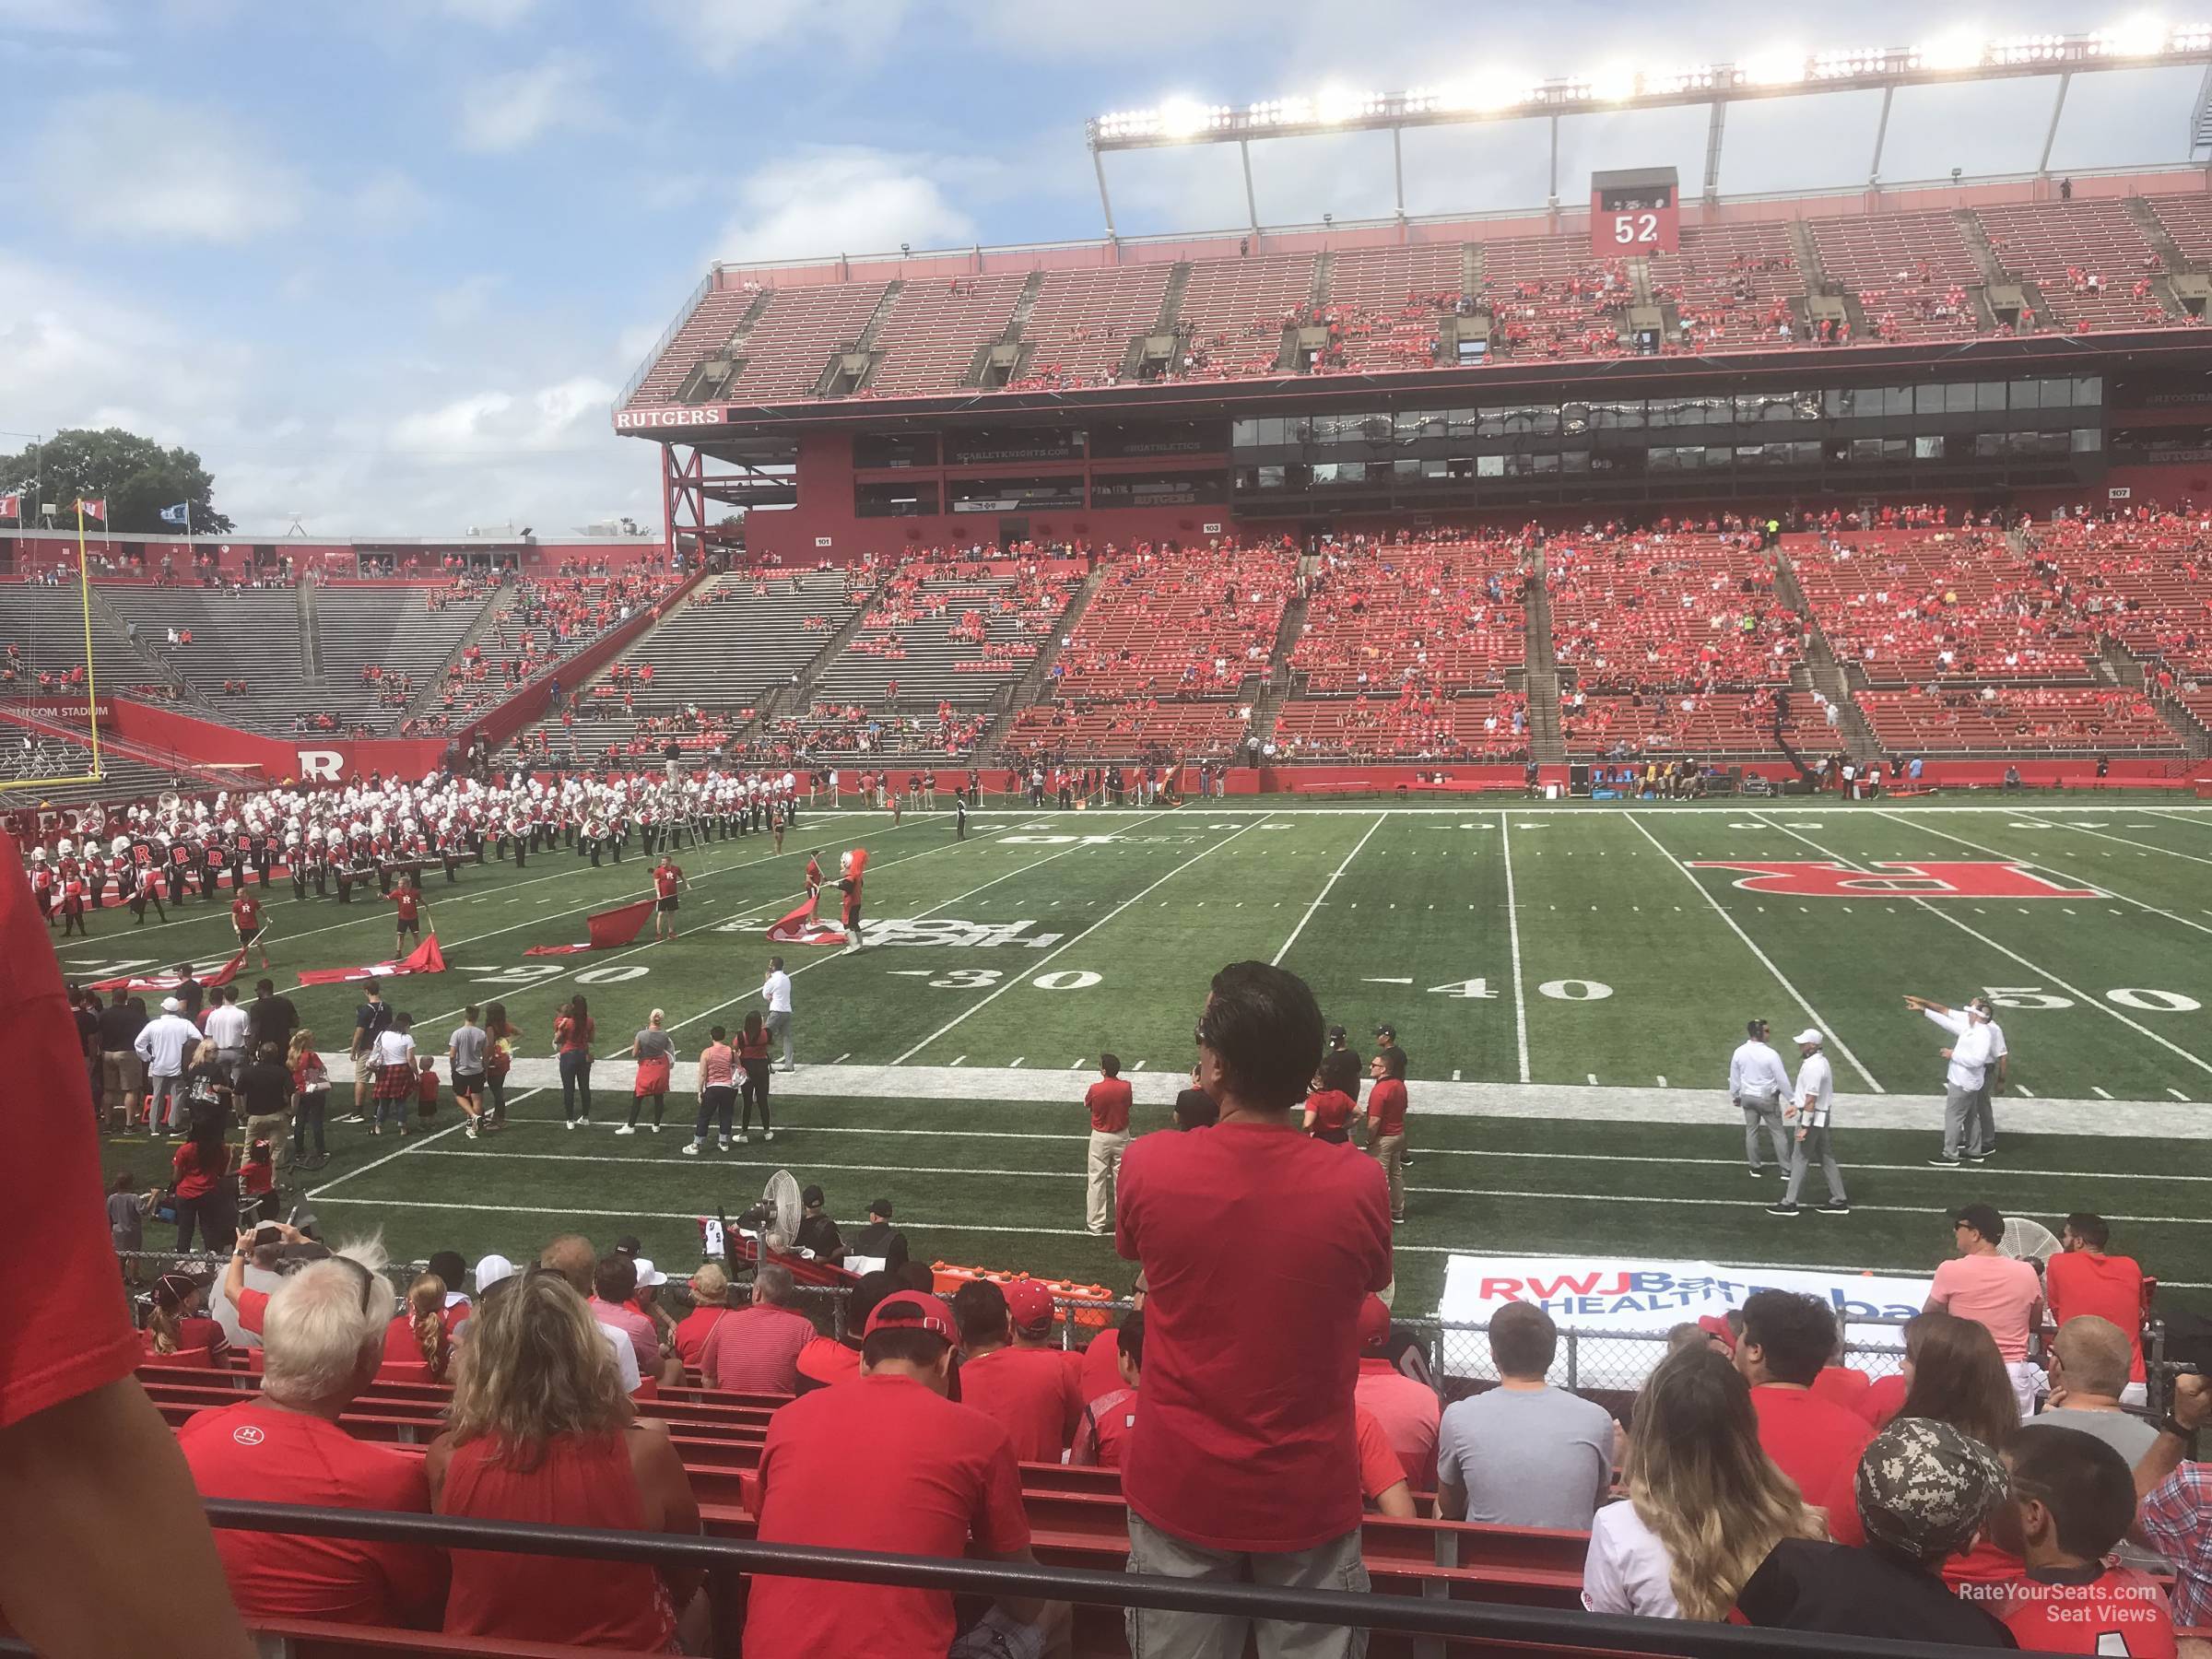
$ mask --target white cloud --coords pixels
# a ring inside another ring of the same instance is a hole
[[[485,153],[505,153],[524,147],[556,129],[591,124],[601,118],[590,65],[573,56],[558,53],[535,65],[498,75],[464,91],[458,138],[464,148]]]
[[[436,321],[448,328],[473,322],[485,314],[493,297],[505,281],[503,276],[487,273],[479,273],[466,277],[433,295],[430,301],[430,312]]]
[[[520,396],[501,388],[470,394],[432,408],[409,413],[394,423],[388,435],[392,449],[441,465],[476,464],[482,456],[574,450],[579,437],[589,437],[594,417],[602,440],[616,389],[607,381],[579,375]]]
[[[304,209],[309,192],[299,172],[275,157],[276,147],[218,112],[131,93],[94,93],[70,100],[65,112],[50,124],[38,145],[34,176],[47,194],[50,218],[78,233],[112,232],[140,246],[164,241],[246,241],[294,224]]]
[[[346,195],[343,203],[344,227],[356,232],[371,235],[388,235],[413,229],[429,217],[435,205],[432,197],[407,174],[394,168],[381,168],[370,174]]]
[[[54,0],[0,0],[0,28],[31,33],[81,35],[112,33],[116,28],[115,17],[105,0],[69,0],[69,4],[56,4]]]
[[[456,18],[492,29],[504,29],[512,27],[530,15],[536,7],[537,0],[443,0],[443,10]]]
[[[967,213],[949,202],[931,172],[941,171],[925,157],[900,158],[865,147],[806,150],[768,162],[747,176],[740,189],[737,211],[725,226],[712,253],[735,261],[888,252],[907,241],[919,248],[939,248],[973,241],[976,227]]]
[[[653,11],[664,27],[709,69],[724,70],[766,46],[794,35],[826,35],[840,50],[821,60],[819,74],[835,75],[843,61],[877,57],[892,43],[913,0],[653,0]]]

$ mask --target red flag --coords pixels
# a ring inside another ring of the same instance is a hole
[[[525,957],[570,954],[627,946],[634,940],[653,910],[655,900],[649,898],[608,911],[591,914],[587,919],[588,943],[533,946],[524,950]]]
[[[95,500],[80,500],[76,503],[82,516],[102,523],[106,523],[107,505],[104,499]]]
[[[98,991],[151,992],[172,993],[182,983],[182,976],[172,972],[147,977],[123,977],[91,982],[89,988]],[[243,967],[246,953],[242,949],[219,969],[197,981],[202,986],[216,986],[229,983]]]
[[[817,900],[811,898],[770,927],[766,936],[772,942],[817,946],[842,946],[850,942],[841,925],[818,919]]]
[[[332,984],[414,974],[443,972],[447,966],[434,934],[426,938],[406,958],[396,961],[386,961],[356,968],[310,971],[302,971],[299,977],[300,985]]]
[[[21,518],[20,501],[20,494],[14,492],[0,493],[0,517]]]

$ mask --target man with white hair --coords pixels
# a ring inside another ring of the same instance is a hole
[[[1909,994],[1903,998],[1907,1008],[1923,1012],[1927,1018],[1953,1035],[1953,1044],[1939,1051],[1947,1062],[1945,1113],[1941,1156],[1927,1160],[1932,1167],[1957,1168],[1965,1160],[1985,1161],[1994,1147],[1994,1119],[1987,1149],[1980,1149],[1977,1111],[1987,1071],[1995,1059],[1987,1004],[1977,997],[1959,1011],[1920,996]]]
[[[1847,1214],[1850,1207],[1841,1170],[1834,1157],[1830,1137],[1833,1087],[1832,1069],[1824,1053],[1824,1034],[1809,1026],[1795,1038],[1802,1058],[1791,1105],[1784,1110],[1784,1119],[1794,1124],[1794,1142],[1787,1183],[1782,1201],[1768,1207],[1768,1214],[1793,1218],[1802,1213],[1798,1198],[1812,1162],[1819,1161],[1830,1197],[1822,1208],[1826,1213]]]
[[[237,1404],[199,1412],[182,1426],[177,1438],[202,1497],[428,1514],[430,1499],[420,1459],[387,1446],[358,1441],[338,1426],[338,1418],[376,1376],[395,1296],[381,1274],[382,1249],[358,1246],[300,1268],[270,1294],[245,1288],[251,1233],[241,1232],[223,1289],[249,1325],[258,1324],[264,1348],[262,1392]],[[420,1626],[435,1619],[444,1596],[449,1571],[442,1552],[424,1547],[222,1529],[216,1540],[235,1604],[246,1618],[301,1618],[374,1626]]]

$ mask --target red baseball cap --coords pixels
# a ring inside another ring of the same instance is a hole
[[[1001,1284],[1010,1318],[1015,1324],[1025,1329],[1033,1329],[1050,1324],[1054,1315],[1053,1300],[1050,1291],[1042,1285],[1032,1279],[1017,1279]]]
[[[1711,1336],[1722,1342],[1732,1354],[1735,1350],[1736,1340],[1735,1334],[1724,1316],[1710,1314],[1699,1317],[1697,1324],[1700,1328]]]
[[[1357,1326],[1361,1351],[1379,1352],[1387,1345],[1391,1323],[1391,1311],[1379,1296],[1370,1293],[1360,1306]]]
[[[863,1335],[886,1328],[918,1328],[936,1334],[949,1343],[958,1343],[957,1324],[948,1304],[933,1294],[902,1290],[882,1300],[869,1316]]]

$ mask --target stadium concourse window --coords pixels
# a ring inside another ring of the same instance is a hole
[[[937,438],[933,434],[880,433],[859,435],[853,442],[853,465],[860,468],[899,468],[934,466],[938,459]]]
[[[855,486],[854,511],[856,517],[907,517],[935,515],[940,511],[940,490],[935,482],[901,482],[896,483],[863,483]]]

